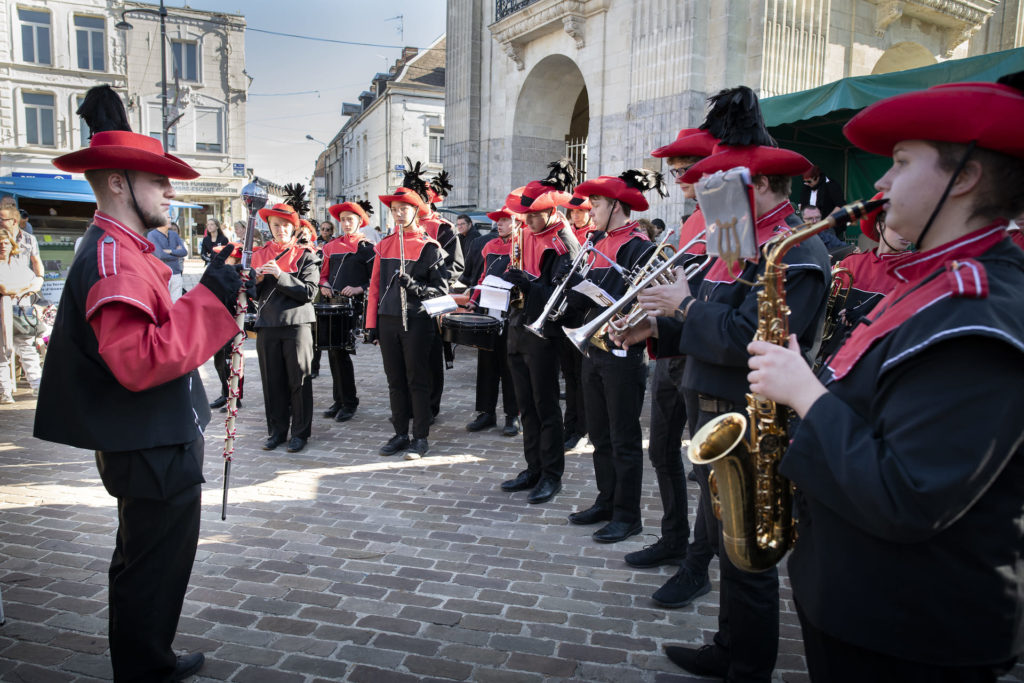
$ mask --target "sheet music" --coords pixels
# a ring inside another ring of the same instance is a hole
[[[750,171],[743,166],[724,171],[720,171],[701,179],[696,185],[697,201],[704,216],[707,229],[707,253],[723,259],[726,263],[734,264],[744,259],[757,259],[759,253],[757,247]]]
[[[575,291],[588,297],[600,306],[607,307],[613,304],[616,300],[610,294],[594,283],[588,280],[584,280],[572,288]]]
[[[439,315],[457,310],[458,306],[451,295],[442,295],[442,296],[422,301],[424,308],[431,317],[436,317]]]

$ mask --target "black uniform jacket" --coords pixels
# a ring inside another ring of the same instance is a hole
[[[554,275],[562,263],[572,261],[580,248],[570,226],[561,215],[556,213],[550,226],[540,233],[535,233],[525,227],[520,228],[522,232],[523,249],[521,269],[531,280],[523,290],[524,304],[522,308],[514,308],[509,312],[510,327],[525,326],[535,321],[542,313],[545,305],[555,288]],[[544,336],[549,339],[556,339],[563,336],[560,323],[546,320],[543,329]],[[510,337],[509,346],[511,352],[516,348],[515,338]]]
[[[658,318],[658,339],[651,346],[658,356],[686,355],[688,359],[683,379],[684,388],[741,405],[745,405],[745,395],[749,390],[746,347],[754,338],[758,321],[757,287],[753,288],[741,281],[754,282],[764,273],[765,260],[763,252],[757,263],[746,262],[737,279],[730,277],[725,263],[717,259],[707,272],[684,323],[668,317]],[[828,253],[820,239],[808,239],[791,249],[783,259],[787,266],[785,277],[786,300],[791,312],[789,319],[790,332],[797,335],[802,349],[808,354],[815,346],[822,323],[830,274]],[[794,214],[791,205],[785,201],[759,218],[756,225],[759,246],[763,247],[771,236],[790,227],[785,220]]]
[[[373,244],[360,234],[350,236],[341,236],[330,241],[323,249],[324,256],[320,272],[320,285],[329,287],[337,293],[349,286],[367,289],[372,271],[375,255]]]
[[[492,240],[498,237],[497,229],[494,229],[473,239],[468,244],[468,248],[464,249],[465,265],[465,270],[459,280],[467,287],[472,287],[480,281],[481,273],[484,268],[484,264],[482,256],[482,250],[484,246]]]
[[[489,275],[500,277],[508,268],[512,249],[516,235],[514,231],[507,240],[497,237],[487,242],[481,250],[481,261],[483,266],[475,284],[483,284],[484,279]],[[475,302],[479,302],[479,292],[474,290],[470,299]]]
[[[439,244],[420,229],[391,233],[374,247],[378,258],[374,261],[367,302],[366,329],[376,329],[378,315],[402,316],[399,277],[402,251],[404,247],[404,271],[414,281],[406,291],[407,315],[429,317],[421,302],[448,293],[448,283],[444,262],[446,254]],[[399,243],[399,234],[403,235],[404,246]]]
[[[943,665],[972,665],[1002,662],[1024,650],[1024,354],[1024,255],[1006,239],[1002,225],[995,225],[926,252],[902,255],[891,271],[903,281],[870,315],[870,324],[861,324],[820,374],[829,391],[815,402],[798,428],[779,470],[798,486],[799,537],[788,565],[794,593],[807,617],[816,627],[848,643],[902,658]]]
[[[445,279],[450,285],[456,283],[462,275],[466,267],[461,242],[453,225],[434,212],[429,218],[420,221],[421,226],[429,237],[437,242],[445,253],[444,262]]]
[[[315,312],[311,302],[317,292],[320,279],[320,260],[316,253],[303,247],[296,245],[283,252],[273,243],[269,243],[257,251],[272,250],[279,262],[294,264],[282,269],[287,270],[294,268],[294,272],[283,272],[280,278],[267,275],[256,286],[258,306],[255,328],[270,327],[281,327],[315,322]],[[256,254],[254,254],[254,263],[259,262]]]

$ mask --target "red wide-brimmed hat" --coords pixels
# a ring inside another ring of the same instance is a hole
[[[354,202],[344,202],[344,203],[332,205],[328,209],[331,216],[340,222],[340,215],[345,212],[349,212],[358,216],[361,220],[360,227],[366,227],[369,223],[368,217],[362,207]]]
[[[264,221],[269,222],[269,217],[274,216],[282,218],[290,222],[297,229],[300,225],[300,219],[295,209],[290,205],[286,203],[276,203],[272,207],[260,209],[258,212],[259,217]]]
[[[417,209],[419,218],[428,216],[430,212],[430,208],[416,191],[404,186],[399,186],[391,195],[380,195],[379,200],[385,204],[390,209],[393,202],[405,203],[413,206]]]
[[[561,203],[560,207],[571,210],[575,209],[589,211],[593,210],[588,196],[579,194],[578,188],[567,201]]]
[[[859,222],[859,226],[863,234],[873,241],[879,241],[878,221],[880,214],[884,211],[883,207],[879,207],[864,216]],[[872,197],[870,201],[880,200],[885,193],[879,192]]]
[[[934,86],[926,90],[894,96],[872,104],[853,117],[843,128],[843,132],[852,143],[863,150],[884,156],[891,156],[894,145],[905,140],[923,140],[966,144],[974,141],[977,146],[1024,159],[1024,93],[1013,87],[997,83],[963,82]]]
[[[676,140],[669,144],[656,149],[651,153],[653,157],[659,158],[674,157],[706,157],[712,154],[714,146],[718,143],[717,139],[706,131],[699,128],[687,128],[680,131]]]
[[[509,194],[505,201],[505,206],[513,212],[522,214],[532,212],[538,212],[548,210],[553,210],[571,197],[570,193],[562,191],[538,181],[532,181],[522,188],[522,192],[518,196],[514,193]]]
[[[718,144],[711,155],[694,164],[682,177],[684,183],[696,183],[703,175],[745,166],[753,175],[765,175],[792,176],[801,175],[813,165],[802,155],[794,151],[764,145],[730,146]]]
[[[175,179],[196,179],[200,174],[184,161],[170,154],[165,153],[160,142],[152,137],[122,130],[110,130],[93,134],[91,138],[89,147],[63,155],[52,160],[53,165],[60,170],[76,173],[101,169],[133,170],[147,172]]]
[[[639,189],[628,184],[621,177],[601,176],[594,179],[588,180],[576,187],[575,194],[589,197],[594,196],[601,196],[620,201],[635,211],[646,211],[649,207],[647,200]]]

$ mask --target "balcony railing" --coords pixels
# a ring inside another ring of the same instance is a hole
[[[512,14],[538,1],[536,0],[495,0],[495,21],[499,21]]]

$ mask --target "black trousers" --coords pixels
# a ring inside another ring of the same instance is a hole
[[[862,683],[867,680],[876,683],[993,683],[1013,668],[1016,658],[994,665],[958,666],[943,666],[907,660],[860,647],[836,638],[815,627],[806,617],[797,601],[796,606],[801,625],[808,670],[812,681],[823,683]]]
[[[584,437],[588,432],[586,423],[585,402],[582,379],[582,366],[583,356],[564,335],[559,341],[559,355],[560,365],[565,384],[565,407],[564,430],[567,435],[574,433]]]
[[[515,390],[516,400],[520,410],[525,458],[528,471],[559,480],[564,472],[564,436],[559,396],[557,341],[540,338],[519,326],[514,326],[509,331],[509,345],[508,364]]]
[[[115,683],[169,681],[177,659],[172,647],[198,543],[201,510],[200,499],[203,441],[201,437],[190,444],[123,453],[97,452],[97,460],[106,489],[117,497],[118,525],[115,546],[108,572],[109,589],[108,635]]]
[[[685,562],[686,569],[694,576],[706,576],[711,562],[718,550],[717,521],[709,507],[710,497],[704,495],[711,467],[705,465],[692,465],[699,488],[698,503],[694,523],[692,527],[692,537],[688,547]],[[696,433],[700,415],[697,391],[684,390],[683,395],[691,438]]]
[[[332,395],[334,404],[353,411],[358,405],[359,401],[355,381],[352,354],[342,349],[331,349],[327,351],[332,378]]]
[[[724,552],[719,552],[720,572],[720,594],[719,627],[713,641],[728,653],[730,664],[727,680],[739,682],[770,682],[778,652],[779,626],[779,584],[777,566],[763,572],[747,572],[735,566]],[[704,467],[704,476],[698,475],[705,522],[717,548],[723,548],[721,522],[712,513],[711,496]],[[698,410],[696,430],[722,413],[712,413]],[[742,412],[743,406],[734,405],[731,410]]]
[[[215,353],[213,358],[214,366],[221,384],[221,396],[228,397],[228,386],[230,375],[230,363],[232,347],[230,342]],[[239,398],[241,399],[244,395],[244,374],[239,383]]]
[[[444,346],[439,333],[432,338],[428,363],[431,375],[430,402],[431,414],[435,416],[439,414],[443,395],[445,379],[445,369]]]
[[[269,436],[288,437],[290,424],[291,436],[306,439],[310,438],[313,412],[311,365],[313,353],[313,343],[311,323],[278,327],[260,327],[257,332],[257,350],[261,374]]]
[[[493,351],[478,349],[477,356],[476,398],[475,409],[479,412],[496,414],[499,389],[500,385],[504,414],[508,417],[516,417],[519,411],[508,361],[507,342],[508,331],[506,327],[498,337]]]
[[[687,412],[681,383],[686,357],[657,359],[651,386],[651,412],[648,454],[655,472],[663,508],[661,528],[663,540],[674,545],[683,546],[688,542],[690,534],[688,519],[687,492],[681,445]]]
[[[646,387],[646,365],[642,349],[634,349],[624,358],[592,348],[582,364],[583,387],[587,394],[587,422],[590,440],[594,447],[593,458],[598,494],[595,505],[613,511],[613,520],[632,524],[640,521],[640,505],[643,463],[642,430],[640,419]]]
[[[431,402],[433,346],[439,335],[435,321],[427,316],[408,316],[408,330],[402,330],[401,317],[383,315],[378,318],[378,339],[388,384],[392,421],[396,434],[405,435],[409,433],[409,424],[412,420],[412,438],[428,438],[431,418]]]

